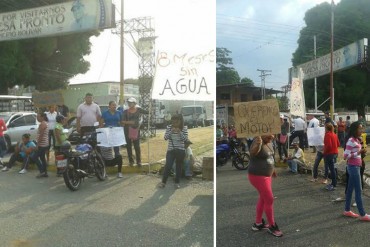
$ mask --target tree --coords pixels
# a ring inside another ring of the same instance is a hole
[[[294,66],[307,62],[313,58],[313,36],[316,35],[317,45],[317,57],[330,53],[331,31],[331,5],[328,3],[323,3],[307,11],[304,18],[306,25],[300,32],[300,36],[298,42],[299,46],[294,53],[292,61]],[[362,21],[370,15],[370,7],[367,0],[342,0],[334,7],[334,50],[338,49],[363,38],[367,37],[370,32],[370,22]],[[363,68],[366,67],[362,64],[353,68],[334,73],[334,81],[335,103],[335,108],[345,108],[358,111],[363,114],[366,105],[370,104],[370,97],[368,93],[370,89],[370,82],[369,71]],[[329,85],[330,75],[325,75],[317,78],[317,91],[318,105],[329,97]],[[306,99],[306,106],[312,108],[314,104],[314,79],[304,81],[304,87]],[[329,108],[329,101],[320,108],[325,110]]]
[[[216,77],[217,85],[230,84],[232,84],[239,83],[240,79],[238,72],[230,65],[234,64],[232,62],[232,58],[229,57],[231,51],[225,48],[216,48],[216,64],[217,62],[216,71]]]
[[[0,87],[0,94],[7,94],[7,89],[17,85],[21,85],[26,86],[33,85],[40,91],[62,88],[67,87],[69,79],[80,73],[84,73],[88,71],[90,63],[83,58],[91,52],[90,36],[99,35],[98,31],[59,36],[38,38],[0,42],[0,84],[5,86]],[[47,5],[63,2],[66,2],[61,0],[27,1],[19,0],[0,1],[0,13],[14,11]]]
[[[255,86],[253,81],[249,78],[245,77],[243,77],[240,82],[244,84],[246,84],[250,86],[254,86],[253,87]]]

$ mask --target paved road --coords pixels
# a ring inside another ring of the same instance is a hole
[[[166,189],[157,189],[160,178],[156,176],[135,174],[125,175],[124,179],[118,179],[112,175],[107,181],[100,182],[95,178],[86,179],[78,192],[72,192],[67,189],[62,178],[57,178],[53,173],[49,178],[41,179],[36,179],[37,171],[33,170],[23,175],[17,174],[17,169],[7,172],[0,172],[0,220],[1,224],[0,233],[0,246],[9,247],[17,247],[21,246],[34,247],[76,246],[80,247],[105,246],[213,246],[213,182],[202,181],[198,178],[190,182],[181,180],[181,189],[175,190],[171,178]]]
[[[369,246],[369,235],[370,223],[344,217],[341,214],[344,209],[344,202],[331,202],[336,198],[344,195],[344,187],[340,186],[335,192],[327,192],[322,184],[315,184],[309,181],[310,175],[293,175],[288,173],[285,168],[278,168],[279,175],[273,182],[273,189],[276,199],[274,204],[276,221],[285,235],[281,238],[274,237],[265,231],[253,232],[251,228],[255,218],[255,206],[258,195],[247,179],[245,171],[239,171],[229,166],[218,168],[217,179],[216,202],[217,206],[216,235],[216,247],[249,246],[321,246],[333,246],[337,247],[358,246]],[[370,213],[370,198],[365,195],[364,200],[365,209]],[[367,188],[365,194],[370,194]],[[358,210],[353,207],[354,212]]]

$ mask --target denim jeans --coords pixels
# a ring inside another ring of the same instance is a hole
[[[336,176],[335,165],[334,165],[336,162],[337,154],[329,154],[324,156],[325,166],[325,178],[329,177],[328,176],[327,169],[330,170],[331,175],[331,179],[332,181],[331,183],[335,188],[337,184]]]
[[[360,170],[360,166],[348,165],[347,166],[347,170],[349,177],[347,182],[348,184],[347,192],[346,194],[345,211],[350,211],[353,188],[355,191],[355,201],[357,205],[358,210],[361,216],[363,216],[366,214],[364,209],[363,207],[361,194],[362,190],[361,187]]]
[[[0,158],[3,158],[7,151],[7,147],[6,143],[5,138],[4,136],[0,136]]]
[[[167,151],[166,158],[166,162],[162,179],[163,184],[164,183],[166,183],[172,167],[175,161],[176,163],[176,168],[175,183],[179,183],[182,169],[183,163],[185,156],[185,150],[180,150],[174,149],[176,150],[171,150]]]
[[[318,167],[323,157],[323,153],[318,151],[317,152],[314,165],[313,170],[313,178],[316,179],[317,179],[318,175]]]
[[[293,173],[297,173],[298,171],[298,165],[303,165],[303,164],[300,160],[296,159],[291,159],[293,160],[287,160],[288,165],[290,169]]]
[[[38,159],[39,157],[40,162],[36,162],[36,163],[38,166],[40,173],[45,173],[47,172],[47,168],[46,153],[49,149],[49,147],[38,147],[37,154]]]

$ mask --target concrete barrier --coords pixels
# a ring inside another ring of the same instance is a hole
[[[205,180],[209,180],[213,181],[214,177],[214,158],[212,157],[203,157],[202,175],[202,179]]]

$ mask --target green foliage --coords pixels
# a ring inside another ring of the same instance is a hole
[[[88,55],[91,51],[90,37],[94,35],[99,35],[98,31],[59,36],[38,38],[0,42],[0,84],[5,86],[0,87],[0,94],[6,94],[8,86],[10,88],[16,85],[22,85],[26,86],[33,85],[41,91],[65,88],[68,84],[69,79],[80,73],[86,73],[91,65],[88,61],[84,60],[84,56]],[[0,2],[0,12],[6,12],[37,7],[66,1],[61,0],[26,1],[22,0],[8,0]]]
[[[240,82],[244,84],[248,84],[250,86],[255,86],[253,81],[249,78],[245,77],[243,77]]]
[[[300,32],[300,36],[298,42],[299,45],[293,55],[292,61],[294,66],[304,63],[313,59],[314,55],[314,45],[313,36],[316,35],[317,58],[330,53],[331,46],[331,3],[322,3],[307,11],[304,18],[306,25]],[[363,38],[367,38],[370,32],[370,22],[365,21],[370,15],[370,6],[368,0],[341,0],[334,8],[334,50],[341,48]],[[370,103],[370,95],[368,94],[370,87],[369,71],[365,69],[363,65],[343,71],[334,73],[334,90],[335,108],[345,108],[351,110],[364,111],[364,107]],[[330,75],[324,75],[317,79],[317,96],[319,105],[329,97],[329,89]],[[314,79],[304,82],[306,105],[309,108],[314,108]],[[324,110],[329,109],[329,102],[327,102],[319,109]]]
[[[224,48],[216,48],[216,65],[217,63],[216,72],[216,77],[217,85],[230,84],[240,83],[240,77],[238,73],[231,65],[233,64],[232,62],[232,58],[229,57],[231,52],[228,49]]]

